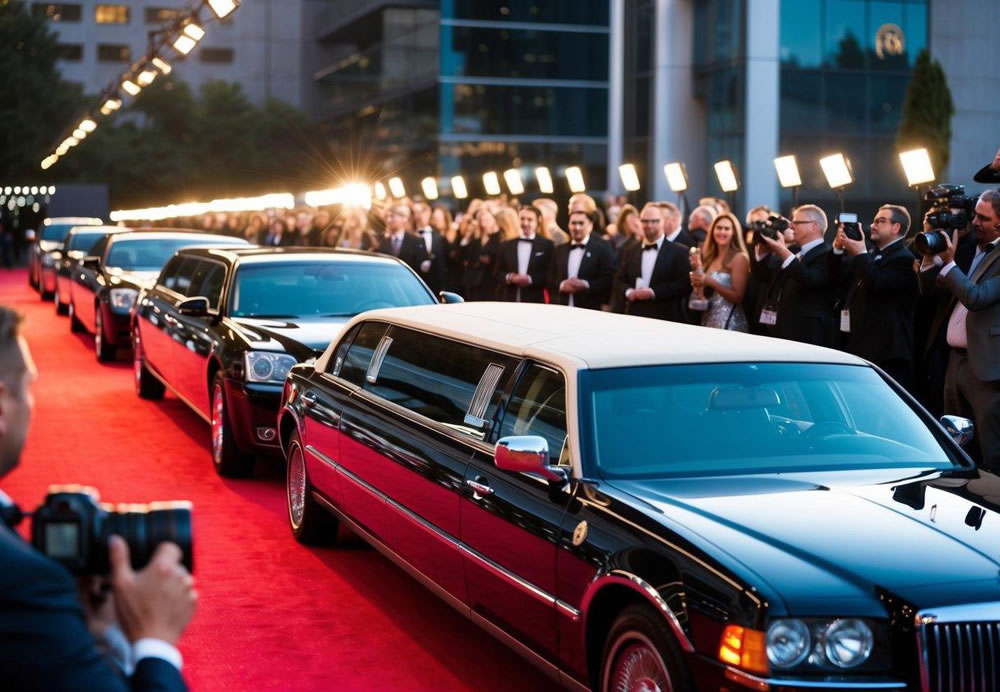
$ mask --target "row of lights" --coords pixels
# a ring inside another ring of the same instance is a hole
[[[153,208],[111,211],[110,218],[112,222],[137,221],[158,221],[171,218],[200,216],[209,213],[236,213],[274,209],[293,209],[295,205],[295,196],[290,193],[272,193],[254,197],[219,199],[208,202],[192,202]]]
[[[0,191],[5,196],[16,195],[47,195],[51,195],[55,193],[56,188],[53,186],[5,186]]]
[[[153,83],[158,76],[169,74],[173,68],[166,60],[156,54],[163,45],[155,44],[151,49],[152,57],[140,61],[121,77],[119,82],[105,91],[99,111],[102,116],[109,116],[121,108],[123,103],[120,93],[122,91],[134,98],[146,87]],[[199,11],[206,4],[211,8],[217,18],[221,19],[227,16],[238,7],[240,0],[203,0],[189,15],[175,24],[180,30],[170,43],[181,58],[191,52],[205,34],[199,19]],[[97,128],[97,121],[88,114],[56,148],[53,152],[41,161],[42,170],[49,169]]]

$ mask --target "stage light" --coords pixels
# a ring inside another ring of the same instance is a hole
[[[688,187],[688,182],[685,165],[680,162],[672,162],[664,165],[664,172],[669,186],[673,192],[680,193],[686,191]]]
[[[54,186],[49,186],[48,189],[48,194],[50,194],[50,195],[55,193],[56,189]]]
[[[41,162],[41,166],[42,170],[46,170],[56,163],[59,158],[53,155],[46,158]]]
[[[820,164],[824,174],[830,187],[834,189],[840,188],[850,184],[854,181],[849,162],[842,153],[837,153],[820,159]]]
[[[463,177],[459,175],[460,176],[452,176],[451,181],[452,193],[456,199],[466,199],[468,196],[468,192],[466,184]]]
[[[640,189],[640,182],[634,165],[630,163],[619,165],[619,171],[622,182],[625,189],[631,193]]]
[[[32,186],[29,191],[31,195],[35,195],[38,194],[38,187],[36,186]],[[51,156],[47,158],[53,158]]]
[[[4,194],[8,196],[12,194],[13,190],[12,187],[8,186],[4,188]]]
[[[492,196],[496,196],[501,194],[501,189],[498,174],[493,171],[483,174],[483,182],[486,193]]]
[[[426,177],[421,181],[421,185],[425,198],[428,200],[434,200],[438,198],[438,190],[436,180],[432,177]]]
[[[13,193],[15,196],[20,194],[21,193],[21,189],[20,186],[15,186],[13,189]]]
[[[586,189],[581,169],[577,166],[572,166],[565,169],[565,173],[571,192],[576,193],[583,193]]]
[[[136,84],[130,80],[126,79],[121,84],[122,89],[132,96],[136,96],[141,91],[141,87]]]
[[[924,148],[917,149],[899,153],[899,157],[903,167],[909,186],[916,186],[934,181],[935,177],[928,150]]]
[[[387,193],[385,185],[381,182],[374,182],[374,193],[375,199],[381,201],[387,199]]]
[[[55,151],[55,155],[61,156],[65,155],[69,151],[69,146],[64,142],[59,145]]]
[[[197,42],[199,41],[204,37],[205,33],[203,29],[197,24],[192,22],[193,23],[186,24],[182,32]]]
[[[149,86],[155,79],[158,73],[154,70],[145,70],[140,72],[136,80],[141,87]]]
[[[80,143],[75,137],[71,136],[62,142],[68,147],[73,147]]]
[[[197,42],[186,35],[181,34],[174,42],[173,46],[181,55],[187,55],[196,46]]]
[[[223,18],[230,14],[237,6],[237,2],[234,0],[208,0],[208,4],[219,19]]]
[[[786,188],[791,188],[798,187],[802,185],[800,174],[798,169],[796,157],[793,155],[788,155],[775,158],[774,162],[780,185]]]
[[[725,160],[714,163],[714,167],[721,189],[727,193],[738,191],[739,183],[736,171],[731,161]]]
[[[79,128],[73,131],[73,137],[80,141],[86,138],[87,134],[86,132]]]
[[[552,178],[549,169],[543,166],[535,168],[535,174],[539,187],[540,192],[544,194],[554,194],[554,187]]]
[[[171,73],[172,69],[171,65],[164,60],[158,57],[153,57],[151,62],[162,74],[167,75]]]
[[[389,190],[394,198],[404,198],[406,194],[404,183],[400,177],[396,176],[391,178],[388,182]]]
[[[522,181],[520,171],[516,167],[505,171],[503,176],[509,190],[513,195],[521,195],[526,191]]]
[[[102,114],[109,115],[120,108],[122,104],[121,100],[113,98],[106,101],[102,106],[100,110]]]
[[[78,128],[88,133],[93,132],[97,127],[96,122],[88,118],[81,121]]]

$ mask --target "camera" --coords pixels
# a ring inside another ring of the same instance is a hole
[[[763,243],[762,238],[765,237],[776,240],[779,233],[783,232],[789,228],[789,221],[781,216],[771,215],[766,220],[751,222],[750,227],[754,234],[755,243]]]
[[[914,240],[914,246],[922,255],[934,255],[946,250],[947,240],[945,234],[948,230],[961,230],[968,226],[974,213],[976,199],[966,195],[964,186],[943,184],[928,190],[924,195],[923,200],[931,205],[925,220],[935,230],[919,233]]]
[[[853,241],[858,241],[864,238],[858,219],[857,214],[853,213],[841,213],[838,217],[838,222],[842,225],[846,237]]]
[[[110,573],[108,539],[113,534],[121,536],[128,545],[133,569],[139,569],[148,564],[159,543],[172,542],[179,546],[183,554],[182,562],[189,571],[193,570],[191,503],[186,501],[155,502],[147,504],[120,504],[116,507],[99,503],[99,495],[93,487],[75,485],[55,485],[50,487],[42,504],[32,515],[32,544],[36,549],[62,565],[74,575],[104,575]]]

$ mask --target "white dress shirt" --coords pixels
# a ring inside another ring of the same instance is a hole
[[[637,286],[628,288],[625,293],[627,299],[629,298],[634,290],[641,287],[648,288],[659,252],[662,248],[663,244],[666,240],[665,236],[661,234],[658,239],[651,244],[656,245],[656,251],[643,249],[647,245],[651,245],[644,241],[640,249],[641,257],[641,274],[636,280]]]
[[[969,310],[958,300],[949,318],[946,334],[947,344],[952,347],[966,349],[968,344],[966,323]],[[1000,239],[992,241],[990,250],[985,251],[977,245],[976,251],[967,276],[971,278],[978,266],[989,252],[996,248]],[[942,267],[940,276],[944,276],[957,265],[953,260]]]
[[[801,260],[810,250],[824,242],[824,239],[821,237],[807,243],[801,247],[800,251],[796,254],[791,255],[784,260],[782,264],[782,269],[786,268],[795,258]]]
[[[430,255],[432,251],[433,235],[432,228],[429,226],[427,226],[422,229],[419,232],[424,241],[425,245],[428,255]]]

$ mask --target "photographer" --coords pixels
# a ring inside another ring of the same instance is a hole
[[[850,235],[841,223],[833,244],[834,255],[846,255],[842,270],[848,273],[846,296],[839,315],[840,330],[845,336],[846,350],[876,364],[908,391],[913,391],[914,319],[915,307],[919,291],[917,279],[913,271],[914,256],[903,242],[910,228],[910,217],[906,208],[896,205],[882,205],[872,223],[870,233],[872,248],[870,253],[858,225]]]
[[[795,209],[791,223],[795,242],[801,249],[794,254],[788,247],[783,233],[768,234],[760,233],[760,241],[754,249],[756,262],[752,269],[753,275],[765,286],[759,320],[763,332],[768,335],[832,348],[834,341],[833,305],[836,287],[835,278],[831,273],[829,259],[830,247],[823,240],[827,225],[826,213],[816,205],[806,204]]]
[[[946,245],[939,254],[925,254],[920,267],[920,287],[922,293],[931,293],[935,282],[950,292],[953,297],[949,304],[946,338],[950,351],[944,386],[944,412],[973,418],[976,425],[976,435],[982,455],[981,464],[992,472],[1000,472],[1000,360],[997,356],[1000,351],[1000,191],[990,190],[981,195],[976,203],[972,222],[977,247],[967,273],[954,261],[959,232],[955,229],[951,237],[940,231],[935,231]]]
[[[0,493],[4,521],[0,529],[0,653],[0,683],[4,690],[186,690],[180,673],[181,657],[174,646],[192,617],[196,598],[191,575],[180,565],[181,550],[171,543],[160,544],[146,569],[132,571],[128,545],[117,535],[109,542],[111,596],[104,596],[93,578],[82,585],[87,607],[86,615],[69,571],[34,549],[5,524],[17,514],[16,507]],[[26,341],[18,333],[19,315],[0,305],[0,478],[17,466],[29,424],[33,402],[31,387],[36,375]],[[116,619],[130,643],[123,677],[99,654],[92,632]]]

